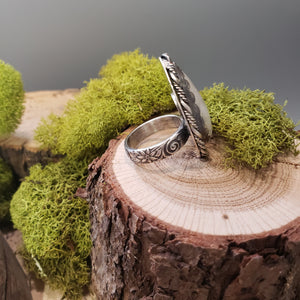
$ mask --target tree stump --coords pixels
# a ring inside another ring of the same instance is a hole
[[[16,175],[21,178],[27,175],[31,166],[37,163],[43,163],[45,164],[50,161],[53,157],[48,149],[40,149],[39,143],[34,140],[34,132],[42,118],[47,118],[51,113],[58,114],[62,113],[67,102],[75,96],[80,91],[77,89],[68,89],[64,90],[43,91],[27,92],[25,95],[25,110],[20,124],[14,133],[7,137],[0,138],[0,156],[11,165]]]
[[[23,271],[11,249],[4,238],[0,231],[0,300],[15,300],[19,299],[26,300],[30,300],[32,299],[26,276]]]
[[[157,300],[178,299],[226,299],[230,300],[271,299],[300,299],[300,158],[290,155],[281,157],[269,167],[259,171],[244,169],[226,169],[223,165],[223,149],[222,142],[215,139],[207,144],[210,160],[206,162],[201,161],[195,157],[194,146],[190,141],[174,155],[158,162],[137,166],[127,156],[124,149],[124,139],[128,131],[115,140],[111,141],[106,153],[100,158],[95,159],[90,165],[86,191],[90,207],[91,233],[93,245],[91,254],[92,264],[92,283],[97,299],[153,299]]]

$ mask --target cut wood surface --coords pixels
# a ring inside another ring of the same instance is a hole
[[[137,165],[130,161],[124,150],[124,140],[129,130],[111,143],[105,154],[90,165],[86,191],[90,205],[91,233],[93,243],[92,254],[92,280],[96,295],[101,299],[244,299],[300,299],[300,158],[292,155],[278,157],[276,163],[265,169],[258,171],[224,168],[223,161],[223,148],[221,140],[213,140],[207,144],[210,160],[205,162],[198,159],[191,141],[173,156],[151,164]]]
[[[6,161],[10,163],[18,177],[23,177],[28,174],[28,169],[34,164],[39,162],[44,163],[48,161],[51,155],[48,150],[41,150],[39,143],[34,140],[34,132],[42,118],[46,118],[52,113],[57,115],[61,114],[64,110],[66,103],[76,95],[79,91],[79,89],[68,89],[64,90],[41,91],[27,92],[25,95],[25,110],[20,124],[14,133],[12,133],[9,137],[0,139],[0,154]]]
[[[126,198],[155,218],[167,223],[172,226],[205,234],[224,235],[256,234],[281,227],[296,219],[300,214],[300,156],[296,157],[292,154],[288,157],[282,157],[278,162],[267,169],[255,172],[246,168],[237,170],[230,168],[224,168],[224,158],[219,141],[212,142],[207,145],[211,159],[207,163],[197,159],[191,139],[188,144],[174,155],[166,159],[149,164],[142,164],[138,166],[129,160],[124,150],[123,140],[117,147],[112,161],[112,173],[115,177],[115,182]]]

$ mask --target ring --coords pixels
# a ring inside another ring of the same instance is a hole
[[[134,130],[126,137],[124,145],[125,146],[125,150],[131,160],[137,164],[144,163],[150,163],[167,157],[173,154],[181,148],[185,144],[189,137],[189,132],[185,124],[185,121],[180,117],[176,115],[164,115],[145,122]],[[157,132],[161,138],[165,134],[165,139],[158,143],[154,136]],[[166,137],[166,130],[169,130]],[[171,136],[170,134],[170,130],[172,130]],[[153,144],[154,138],[156,142]]]
[[[171,96],[178,110],[185,121],[192,139],[195,145],[198,150],[200,159],[204,160],[208,160],[208,154],[205,143],[212,135],[212,125],[209,113],[205,103],[202,98],[198,90],[189,78],[179,67],[175,62],[171,60],[167,53],[163,53],[159,59],[162,65],[172,90]]]

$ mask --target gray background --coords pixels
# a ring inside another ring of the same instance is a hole
[[[0,0],[0,59],[11,64],[22,73],[26,91],[82,87],[85,81],[97,76],[99,70],[113,54],[138,48],[144,53],[157,57],[166,51],[188,75],[199,89],[210,86],[215,82],[222,82],[234,88],[264,89],[276,93],[276,102],[283,103],[286,98],[289,102],[286,108],[290,117],[296,122],[300,119],[299,85],[300,75],[300,0],[294,0],[196,0],[81,0]]]

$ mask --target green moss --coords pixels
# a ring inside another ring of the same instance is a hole
[[[174,105],[170,95],[170,89],[158,59],[151,59],[136,50],[113,56],[101,70],[99,78],[91,79],[81,91],[74,101],[69,102],[62,117],[52,115],[42,121],[36,131],[36,138],[45,147],[57,154],[64,154],[68,161],[72,160],[82,165],[81,161],[91,159],[97,155],[101,155],[106,148],[110,139],[115,137],[129,125],[141,123],[157,113],[174,109]],[[68,211],[72,210],[72,218],[82,221],[81,227],[87,228],[89,222],[86,204],[82,207],[72,208],[71,202],[76,201],[82,204],[82,200],[71,197],[77,187],[83,184],[85,169],[81,173],[71,168],[66,168],[61,161],[58,165],[52,164],[43,168],[36,166],[30,170],[30,175],[22,184],[12,201],[11,212],[15,226],[21,230],[24,238],[25,246],[24,254],[29,267],[38,272],[37,261],[46,275],[46,279],[54,286],[66,289],[70,297],[73,292],[77,293],[81,281],[86,282],[87,277],[85,261],[90,249],[90,241],[86,231],[75,224],[73,219],[68,218]],[[67,248],[70,241],[76,244],[76,250],[81,245],[86,245],[83,257],[75,254]],[[72,230],[84,234],[84,236],[70,237]],[[80,177],[69,183],[69,179],[80,175]],[[82,276],[73,277],[82,271]]]
[[[147,57],[136,50],[113,56],[99,72],[100,78],[90,80],[74,101],[70,101],[64,114],[62,117],[52,116],[42,122],[36,132],[36,139],[46,147],[57,153],[64,154],[75,159],[79,159],[87,156],[91,157],[101,154],[107,146],[109,140],[115,137],[125,128],[130,125],[139,124],[156,114],[174,109],[174,105],[171,99],[169,85],[158,59]],[[241,90],[229,89],[222,84],[212,86],[214,87],[204,89],[201,93],[207,104],[212,120],[215,132],[226,139],[228,144],[226,164],[232,166],[236,163],[247,165],[257,169],[270,163],[278,153],[285,151],[295,151],[295,145],[294,140],[296,136],[294,129],[295,125],[286,115],[282,106],[274,103],[274,94],[262,91],[245,89]]]
[[[266,166],[273,161],[277,154],[288,151],[297,152],[296,147],[295,140],[298,135],[294,129],[296,125],[288,118],[281,105],[274,103],[274,94],[258,90],[242,89],[244,90],[234,89],[230,90],[222,84],[216,84],[211,88],[206,88],[200,92],[208,107],[212,120],[214,133],[226,138],[228,146],[226,150],[227,154],[226,165],[231,166],[238,164],[248,165],[256,169]]]
[[[5,223],[9,222],[10,218],[9,210],[11,198],[16,189],[16,183],[12,171],[8,165],[0,158],[0,223]]]
[[[148,119],[153,115],[157,113],[174,109],[174,105],[170,95],[170,89],[162,68],[158,59],[145,56],[138,50],[131,52],[126,52],[112,57],[99,73],[101,77],[89,81],[86,86],[76,98],[75,101],[70,101],[63,116],[59,117],[53,116],[43,121],[37,129],[35,138],[45,146],[49,148],[56,153],[64,154],[75,159],[100,154],[104,151],[110,139],[116,136],[129,125],[139,124]]]
[[[93,103],[92,99],[84,92],[74,102],[70,102],[67,108],[66,114],[62,117],[51,116],[49,119],[43,121],[42,125],[38,127],[37,132],[38,140],[43,143],[44,147],[48,146],[55,154],[64,154],[77,160],[83,157],[91,157],[102,153],[111,138],[117,135],[122,128],[126,127],[127,124],[124,112],[119,110],[118,104],[108,100],[102,99]]]
[[[0,136],[3,135],[9,134],[15,130],[20,122],[21,118],[24,108],[23,104],[24,98],[23,82],[22,81],[21,74],[8,64],[6,64],[0,60]]]
[[[120,108],[126,112],[126,117],[127,121],[130,125],[139,124],[149,119],[152,115],[175,109],[174,104],[170,96],[171,91],[164,72],[158,59],[154,58],[149,59],[148,57],[140,53],[138,49],[134,51],[113,56],[104,67],[100,70],[99,74],[104,78],[107,83],[113,87],[113,93],[116,94],[116,100],[120,106]]]
[[[11,201],[11,215],[14,226],[22,232],[27,255],[31,259],[29,265],[51,285],[55,288],[63,290],[68,298],[73,299],[80,296],[82,287],[88,283],[90,270],[87,261],[90,252],[91,244],[89,232],[89,216],[88,205],[84,199],[73,196],[77,188],[85,185],[87,161],[75,162],[65,159],[57,163],[49,164],[43,168],[40,164],[31,167],[30,174],[21,185]]]

